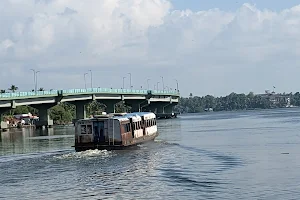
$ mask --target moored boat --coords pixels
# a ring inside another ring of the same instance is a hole
[[[133,113],[115,113],[95,116],[89,119],[82,119],[77,121],[75,125],[75,150],[80,151],[92,149],[105,149],[109,150],[118,149],[122,149],[139,144],[153,140],[158,136],[156,121],[156,114],[149,112],[137,112]]]

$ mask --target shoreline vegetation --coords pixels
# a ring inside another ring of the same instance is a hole
[[[277,94],[274,92],[267,92],[263,94],[254,94],[252,91],[248,94],[240,93],[242,94],[232,93],[223,97],[215,97],[211,95],[207,95],[201,97],[190,94],[189,97],[180,97],[179,104],[175,107],[175,111],[181,113],[198,113],[208,111],[230,111],[247,110],[266,109],[281,108],[292,107],[296,107],[300,106],[300,92],[292,93],[282,93]]]

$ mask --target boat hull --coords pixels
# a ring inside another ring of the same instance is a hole
[[[141,144],[153,141],[158,135],[158,133],[157,133],[150,136],[146,136],[139,138],[133,139],[130,143],[125,145],[121,144],[114,144],[116,145],[106,143],[102,144],[94,143],[88,143],[75,145],[75,151],[77,152],[89,150],[96,150],[94,149],[103,150],[121,150],[133,148],[140,144]]]

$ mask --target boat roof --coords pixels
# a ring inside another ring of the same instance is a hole
[[[84,121],[98,119],[116,119],[120,121],[123,121],[129,119],[127,118],[139,119],[143,116],[153,116],[151,117],[155,118],[155,114],[151,112],[135,112],[131,113],[111,113],[103,115],[97,115],[92,118],[86,119],[82,119],[78,121]]]
[[[127,113],[122,116],[116,116],[112,117],[115,119],[128,118],[141,118],[142,116],[149,115],[149,114],[155,116],[155,114],[151,112],[134,112],[132,113]]]

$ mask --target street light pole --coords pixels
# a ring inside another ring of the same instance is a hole
[[[130,89],[132,89],[131,80],[131,73],[127,73],[130,75]]]
[[[159,90],[159,86],[158,88],[160,82],[157,82],[157,88],[156,86],[157,90]]]
[[[36,71],[35,74],[35,92],[37,92],[37,87],[38,81],[37,74],[41,71]]]
[[[32,90],[35,90],[36,78],[35,79],[36,75],[36,71],[33,69],[29,69],[33,71],[33,77],[34,85],[34,89]]]
[[[124,81],[126,77],[123,77],[123,90],[125,86],[124,84]]]
[[[148,91],[150,89],[149,86],[149,80],[151,79],[147,79],[147,83]]]
[[[85,87],[86,90],[86,75],[89,73],[84,73],[84,77]]]
[[[176,81],[177,85],[177,93],[178,91],[178,83],[177,79],[173,79]]]
[[[162,80],[163,92],[164,90],[164,81],[163,76],[161,76]]]
[[[93,87],[92,80],[93,82],[92,75],[92,70],[88,70],[90,71],[91,79],[91,88],[93,88]]]

